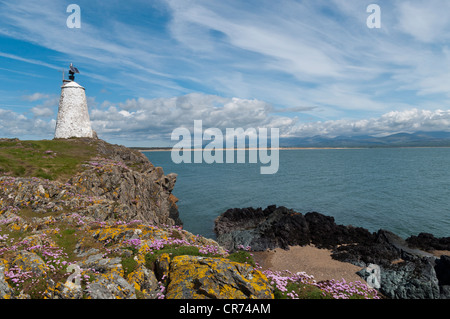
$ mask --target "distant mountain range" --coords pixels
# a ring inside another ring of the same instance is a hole
[[[308,137],[302,138],[298,137],[284,138],[280,138],[280,147],[446,147],[450,147],[450,132],[437,131],[439,132],[426,132],[404,133],[399,133],[381,137],[375,137],[367,135],[355,136],[340,136],[332,138],[321,136]]]
[[[323,136],[303,137],[298,137],[280,138],[279,147],[286,147],[325,148],[353,148],[364,147],[364,148],[373,147],[450,147],[450,132],[439,131],[433,132],[420,132],[411,133],[399,133],[381,137],[376,137],[368,135],[352,136],[340,136],[332,138]],[[173,147],[166,146],[164,147],[129,147],[135,149],[147,150],[160,149],[165,149],[169,150]],[[211,142],[203,142],[203,148]],[[248,148],[248,139],[245,144]],[[267,144],[270,148],[270,139]],[[224,142],[224,148],[226,147]]]

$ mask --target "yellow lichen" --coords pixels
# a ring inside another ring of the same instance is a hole
[[[170,282],[168,286],[166,298],[172,299],[189,298],[199,299],[208,298],[232,299],[253,298],[273,298],[267,279],[261,272],[254,270],[251,266],[238,263],[232,262],[224,258],[207,258],[188,256],[187,255],[174,257],[171,261],[170,271]],[[235,282],[233,276],[229,277],[231,273],[239,273],[239,285]],[[244,285],[255,293],[243,294],[242,285]],[[245,268],[243,272],[246,276],[241,273],[237,270],[240,266]],[[190,292],[186,297],[186,291]]]

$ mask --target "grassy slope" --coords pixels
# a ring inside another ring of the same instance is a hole
[[[0,175],[8,175],[18,177],[38,177],[47,179],[64,181],[75,173],[79,169],[81,164],[96,155],[96,147],[91,143],[76,139],[68,140],[56,140],[24,141],[12,140],[0,141]]]

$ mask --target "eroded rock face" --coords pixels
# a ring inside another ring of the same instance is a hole
[[[127,166],[122,162],[112,161],[100,158],[97,158],[89,163],[86,170],[73,177],[68,183],[76,187],[77,192],[85,196],[92,197],[100,197],[122,206],[122,211],[117,213],[126,215],[126,220],[138,219],[147,222],[159,225],[181,225],[181,221],[178,216],[177,199],[171,194],[176,180],[176,174],[164,175],[162,169],[151,167],[148,171],[144,172],[135,171]]]

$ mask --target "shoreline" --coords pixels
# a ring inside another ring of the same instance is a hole
[[[352,149],[367,149],[363,147],[306,147],[278,147],[280,148],[274,148],[273,150],[331,150]],[[257,151],[261,150],[268,151],[272,151],[271,148],[216,148],[215,151],[229,151],[227,150],[236,151],[241,151],[243,150],[248,151],[253,150]],[[168,151],[172,151],[172,148],[155,148],[153,149],[134,149],[140,152],[155,152]],[[205,149],[194,148],[192,149],[182,148],[183,151],[204,151]]]
[[[401,149],[420,148],[450,148],[450,146],[379,146],[375,147],[282,147],[274,148],[274,150],[345,150],[368,149],[376,149],[380,148],[385,149],[387,148],[392,149],[397,148]],[[233,151],[243,150],[247,151],[254,150],[258,151],[260,150],[269,151],[273,150],[270,148],[215,148],[214,151],[222,151],[235,150]],[[142,152],[153,152],[172,151],[172,147],[166,148],[162,148],[156,147],[147,149],[143,148],[130,148]],[[206,149],[194,148],[189,149],[187,148],[180,148],[180,150],[187,151],[203,151]]]

